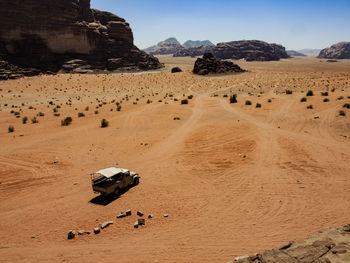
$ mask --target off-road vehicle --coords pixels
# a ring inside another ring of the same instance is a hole
[[[95,173],[91,174],[92,186],[94,193],[101,193],[101,195],[107,195],[112,194],[119,195],[121,190],[128,187],[139,184],[140,176],[135,172],[130,171],[126,169],[118,168],[114,167],[110,167],[99,171]]]

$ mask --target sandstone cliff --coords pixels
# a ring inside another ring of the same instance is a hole
[[[113,70],[126,67],[136,69],[154,69],[162,66],[157,59],[139,50],[133,43],[133,35],[129,24],[123,19],[113,14],[96,10],[90,8],[90,0],[57,0],[53,1],[39,0],[0,0],[0,60],[4,60],[16,66],[24,68],[37,68],[43,71],[49,70],[57,72],[66,62],[75,59],[82,60],[87,69],[106,69]],[[70,69],[75,70],[74,62]]]
[[[201,56],[205,54],[206,53],[211,53],[213,49],[213,46],[203,45],[198,47],[184,48],[180,49],[175,53],[172,55],[175,57],[184,57],[191,56],[189,57]]]
[[[320,54],[319,54],[318,58],[333,59],[350,59],[350,42],[342,42],[335,44],[328,48],[321,50]]]
[[[262,41],[254,40],[244,40],[242,41],[236,41],[223,43],[219,43],[213,50],[213,54],[218,58],[225,59],[244,59],[247,61],[269,61],[278,60],[282,58],[290,58],[286,52],[284,47],[280,45],[276,44],[270,44]]]

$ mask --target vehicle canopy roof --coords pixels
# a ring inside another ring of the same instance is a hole
[[[104,176],[108,178],[109,178],[117,174],[124,173],[130,172],[129,171],[129,170],[121,168],[111,167],[109,168],[108,168],[101,170],[95,173],[98,174],[102,175]]]

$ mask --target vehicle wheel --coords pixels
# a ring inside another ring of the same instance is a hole
[[[119,196],[120,192],[120,189],[117,187],[114,192],[115,195],[118,196]]]
[[[134,185],[138,185],[139,183],[139,178],[135,178],[134,181]]]

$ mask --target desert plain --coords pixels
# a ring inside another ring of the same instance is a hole
[[[350,110],[342,106],[350,103],[350,59],[332,63],[315,58],[296,58],[274,62],[253,62],[235,61],[248,72],[236,74],[197,76],[191,73],[195,59],[158,56],[166,67],[159,71],[138,73],[73,75],[69,74],[47,75],[0,82],[0,262],[226,262],[236,257],[278,247],[292,240],[299,240],[328,227],[348,225],[350,216]],[[101,198],[92,192],[90,174],[111,165],[139,172],[141,183],[116,198]],[[91,234],[66,240],[69,229],[91,231],[101,223],[111,220],[115,223],[97,235]],[[155,217],[146,220],[146,226],[136,230],[133,226],[138,210]],[[116,220],[117,214],[132,208],[133,216]],[[61,126],[61,120],[71,116],[73,120],[69,126]],[[181,66],[183,73],[170,74],[172,66]],[[237,93],[237,103],[231,104],[228,98]],[[100,127],[103,118],[110,124],[105,129]],[[313,90],[313,96],[306,96],[309,90]],[[180,104],[186,98],[189,104]],[[23,125],[23,117],[29,118]],[[8,132],[11,125],[15,131]],[[32,123],[34,116],[38,123]]]

